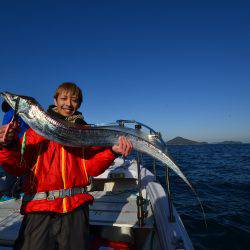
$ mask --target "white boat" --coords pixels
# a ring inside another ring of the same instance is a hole
[[[117,158],[112,166],[102,174],[92,179],[92,183],[88,188],[89,193],[94,197],[93,205],[90,205],[90,228],[92,240],[92,245],[95,245],[94,249],[105,250],[119,249],[160,250],[193,249],[192,243],[178,214],[171,202],[170,195],[166,193],[161,184],[157,182],[154,174],[145,168],[140,161],[140,156],[135,160],[125,160],[121,158]],[[21,201],[12,199],[0,203],[0,250],[11,249],[18,234],[22,218],[19,212]]]

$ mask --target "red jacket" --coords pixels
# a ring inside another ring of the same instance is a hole
[[[115,158],[114,154],[106,147],[94,147],[76,148],[64,146],[54,141],[50,141],[39,135],[31,129],[28,129],[26,133],[26,148],[21,162],[21,143],[23,139],[19,141],[18,149],[9,149],[5,148],[0,151],[0,165],[3,166],[4,170],[14,175],[19,176],[26,174],[24,181],[24,193],[28,195],[53,190],[66,189],[76,187],[84,187],[88,185],[90,176],[96,176],[102,173],[108,168]],[[93,197],[88,194],[78,194],[70,197],[60,198],[53,200],[33,200],[22,204],[21,212],[26,213],[40,211],[48,211],[62,213],[70,212],[85,202],[92,201]]]

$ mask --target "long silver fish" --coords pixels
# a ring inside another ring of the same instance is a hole
[[[193,187],[179,168],[169,157],[165,149],[159,141],[152,139],[151,135],[148,135],[136,129],[129,128],[118,126],[98,126],[88,127],[74,124],[53,118],[45,112],[39,103],[34,98],[30,97],[17,95],[7,92],[2,92],[1,95],[15,111],[35,132],[49,140],[55,141],[63,145],[74,147],[93,146],[111,146],[117,143],[119,136],[124,136],[131,140],[134,149],[142,153],[145,153],[160,161],[171,169],[186,182],[189,187],[193,190]]]

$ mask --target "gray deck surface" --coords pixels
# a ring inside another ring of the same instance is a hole
[[[93,205],[94,206],[90,206],[90,224],[95,225],[106,225],[110,226],[111,225],[121,227],[138,227],[137,222],[138,221],[137,217],[137,213],[136,194],[131,194],[124,192],[112,192],[97,191],[91,193],[95,197],[95,201]],[[144,228],[153,228],[153,218],[151,209],[148,206],[148,216],[145,222]]]
[[[22,216],[19,212],[19,208],[21,203],[19,200],[15,201],[16,200],[8,200],[10,201],[1,202],[0,205],[0,244],[7,245],[12,245],[18,234],[19,229],[21,224]]]
[[[127,192],[112,192],[97,191],[93,192],[90,192],[95,198],[94,204],[90,206],[90,225],[98,225],[124,227],[138,227],[137,222],[137,215],[136,194],[132,194]],[[12,245],[17,237],[18,233],[21,223],[22,217],[19,212],[20,201],[11,200],[0,203],[0,245]],[[149,228],[153,227],[153,218],[151,209],[148,206],[148,216],[145,222],[144,228]]]

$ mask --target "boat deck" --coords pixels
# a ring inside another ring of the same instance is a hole
[[[136,199],[137,195],[136,192],[132,193],[127,191],[119,191],[113,192],[99,191],[89,192],[95,199],[94,203],[90,207],[90,225],[97,226],[112,226],[117,227],[138,228],[137,209]],[[23,216],[19,214],[19,210],[21,202],[20,200],[8,200],[10,201],[0,202],[0,246],[11,246],[14,242],[17,237],[21,222]],[[154,224],[152,213],[150,206],[147,207],[148,212],[148,216],[145,220],[144,228],[153,228],[153,222]]]
[[[137,195],[136,193],[131,193],[124,191],[111,192],[100,191],[90,192],[96,199],[91,207],[90,205],[90,225],[101,225],[123,227],[131,227],[136,228],[138,227],[137,210],[137,205],[136,201]],[[149,205],[147,208],[148,215],[144,222],[144,228],[153,228],[153,222],[154,224],[151,207]]]
[[[16,200],[12,199],[14,200],[10,200],[3,202],[0,203],[0,245],[12,245],[18,234],[19,229],[21,224],[21,221],[23,216],[19,214],[19,210],[21,202],[20,200]]]

